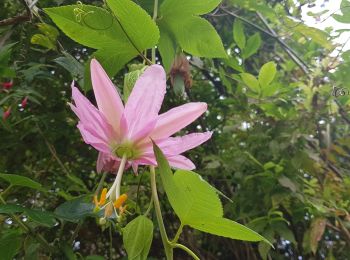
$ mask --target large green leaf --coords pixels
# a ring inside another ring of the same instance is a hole
[[[0,245],[1,259],[4,260],[12,260],[14,257],[19,251],[21,247],[21,235],[19,231],[15,230],[8,230],[1,235],[0,240]]]
[[[125,228],[123,228],[123,243],[128,255],[128,259],[137,259],[142,260],[147,259],[148,254],[152,242],[153,234],[153,222],[145,216],[141,215],[136,218],[127,224]]]
[[[176,51],[175,41],[166,29],[166,26],[163,30],[162,25],[163,24],[159,24],[160,32],[161,30],[160,37],[160,38],[158,46],[160,54],[161,54],[162,60],[163,65],[166,71],[169,72],[173,61],[175,57]]]
[[[178,16],[178,17],[182,16],[195,15],[202,15],[207,13],[213,10],[221,1],[222,0],[169,0],[165,0],[162,4],[160,8],[161,14],[165,16],[174,17]]]
[[[206,216],[202,218],[198,217],[196,221],[188,223],[188,225],[198,230],[212,234],[229,238],[233,239],[249,241],[264,241],[269,243],[265,238],[252,230],[238,223],[228,219],[220,217],[212,217]]]
[[[152,47],[158,42],[159,36],[159,29],[155,23],[145,10],[132,1],[128,0],[105,0],[113,12],[121,26],[126,33],[128,37],[133,43],[139,51]]]
[[[88,5],[73,5],[51,8],[46,8],[45,11],[61,30],[68,36],[75,41],[84,45],[98,50],[95,54],[109,75],[113,76],[130,60],[139,54],[139,52],[152,47],[158,42],[159,36],[158,28],[146,11],[130,0],[124,0],[112,1],[106,1],[113,12],[113,14],[102,8]],[[86,86],[91,84],[88,80],[85,80]]]
[[[201,176],[194,172],[190,171],[181,170],[177,170],[174,175],[173,178],[177,187],[180,187],[181,192],[185,194],[186,198],[186,204],[182,204],[181,210],[177,213],[181,220],[185,224],[192,223],[202,218],[203,214],[209,217],[222,217],[223,213],[222,205],[214,187],[201,178]]]
[[[196,16],[189,16],[176,21],[172,20],[168,22],[168,27],[174,35],[182,49],[191,54],[196,56],[203,57],[220,57],[224,58],[227,56],[220,38],[215,29],[208,21],[200,17]]]
[[[202,1],[198,0],[191,1],[183,0],[165,0],[160,7],[159,21],[158,22],[161,30],[160,51],[163,59],[164,59],[167,70],[172,62],[174,52],[173,46],[173,42],[175,42],[185,51],[193,55],[201,57],[209,57],[226,58],[227,56],[220,38],[213,26],[206,20],[198,16],[211,11],[221,2],[217,0],[206,0]]]
[[[0,178],[10,183],[10,185],[15,186],[27,187],[33,189],[43,191],[45,190],[40,183],[34,181],[27,177],[19,175],[13,174],[0,174]]]
[[[77,222],[89,216],[91,216],[96,215],[93,213],[94,207],[94,206],[91,199],[91,196],[83,196],[78,198],[68,201],[65,202],[56,208],[55,211],[56,216],[62,219],[73,222]]]
[[[156,157],[160,176],[166,193],[170,203],[176,213],[180,219],[183,225],[188,225],[196,229],[213,234],[230,238],[251,241],[267,241],[260,235],[246,227],[233,221],[223,218],[223,211],[222,206],[215,189],[197,174],[191,171],[179,170],[173,175],[169,165],[164,155],[158,147],[154,143],[154,150]]]

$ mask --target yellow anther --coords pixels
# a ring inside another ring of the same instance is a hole
[[[113,202],[114,208],[115,208],[119,209],[124,203],[127,199],[129,197],[125,194],[120,195],[122,196],[118,196],[120,197],[116,199],[118,200],[115,200],[114,204]]]
[[[98,204],[101,206],[105,204],[106,200],[107,188],[104,188],[101,193],[100,199]]]

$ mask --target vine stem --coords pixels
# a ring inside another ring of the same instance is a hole
[[[153,20],[155,21],[157,17],[158,11],[158,0],[154,0],[154,5],[153,16]],[[151,56],[152,54],[152,62],[154,65],[156,61],[155,56],[156,56],[155,53],[156,53],[155,50],[155,45],[152,49]]]
[[[192,258],[196,260],[200,260],[200,258],[191,250],[187,247],[181,244],[175,243],[176,244],[172,244],[173,249],[174,248],[178,248],[183,250],[187,252]]]
[[[159,226],[161,237],[164,247],[167,260],[172,260],[173,258],[173,248],[170,243],[167,236],[162,216],[160,206],[159,200],[157,192],[156,181],[156,177],[155,170],[154,166],[150,166],[150,176],[151,182],[152,196],[156,214],[157,220]]]
[[[177,242],[179,238],[180,234],[181,235],[183,229],[183,225],[184,224],[180,223],[180,226],[177,231],[174,238],[171,242],[173,244]]]

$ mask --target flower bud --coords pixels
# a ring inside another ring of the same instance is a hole
[[[183,80],[184,84],[186,88],[190,88],[192,85],[192,79],[190,70],[190,66],[189,62],[184,54],[181,54],[176,56],[171,68],[170,73],[170,78],[172,86],[176,85],[175,84],[175,80],[177,76],[181,76]]]
[[[106,218],[102,217],[104,218],[100,218],[99,221],[99,225],[105,225],[107,221],[106,222]]]
[[[27,106],[28,97],[27,96],[22,100],[21,105],[21,107],[24,108]]]
[[[11,112],[11,107],[9,107],[3,114],[3,120],[5,120],[10,116]]]
[[[13,82],[11,81],[7,82],[4,82],[0,84],[2,85],[4,89],[8,89],[7,90],[12,88],[13,86]]]

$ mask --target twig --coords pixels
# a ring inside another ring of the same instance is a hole
[[[14,25],[22,22],[31,21],[32,17],[32,14],[31,9],[28,5],[26,1],[27,0],[21,0],[21,1],[25,7],[26,11],[16,16],[2,20],[0,22],[0,26]]]
[[[302,69],[305,74],[308,74],[308,66],[298,55],[293,49],[286,44],[283,40],[279,38],[277,34],[269,25],[265,18],[258,12],[256,12],[258,16],[260,19],[268,29],[274,37],[274,38],[285,50],[291,59]]]
[[[292,48],[287,45],[284,41],[279,38],[277,34],[273,31],[273,29],[269,27],[265,20],[264,24],[268,27],[269,31],[266,30],[259,26],[240,16],[230,11],[223,7],[221,7],[221,11],[222,10],[226,13],[236,18],[253,27],[263,33],[267,35],[279,43],[289,56],[301,69],[305,74],[309,73],[307,64],[300,58]],[[260,14],[259,18],[261,19],[263,18]],[[257,14],[259,15],[258,11]]]
[[[346,112],[337,99],[335,98],[334,100],[338,107],[338,110],[341,116],[344,120],[345,121],[350,125],[350,120],[347,116],[347,113]]]

